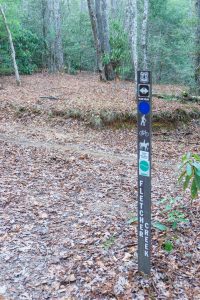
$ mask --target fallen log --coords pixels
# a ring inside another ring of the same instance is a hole
[[[54,100],[59,100],[59,98],[58,97],[50,96],[40,96],[41,99],[45,99]]]
[[[198,96],[190,95],[184,92],[182,95],[176,95],[170,94],[172,95],[167,94],[163,94],[153,93],[152,95],[153,97],[165,100],[169,100],[180,101],[184,103],[185,102],[195,102],[200,103],[200,96]]]

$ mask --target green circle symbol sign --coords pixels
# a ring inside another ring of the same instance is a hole
[[[149,162],[145,161],[140,161],[140,169],[145,172],[147,172],[149,169]]]

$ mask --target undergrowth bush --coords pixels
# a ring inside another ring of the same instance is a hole
[[[36,71],[42,67],[41,62],[41,58],[42,54],[40,48],[41,50],[41,42],[37,36],[29,30],[21,28],[18,25],[12,32],[13,42],[15,47],[16,57],[17,62],[20,74],[31,74]],[[8,38],[4,30],[0,35],[0,75],[10,75],[14,73],[9,44]]]
[[[192,200],[198,197],[198,195],[200,191],[200,156],[197,154],[186,153],[182,158],[182,162],[179,168],[181,171],[181,173],[178,179],[180,181],[178,182],[183,182],[183,189],[186,190],[189,186],[190,188],[191,196]]]

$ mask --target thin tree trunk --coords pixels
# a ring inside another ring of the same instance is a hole
[[[158,46],[156,50],[155,62],[155,66],[156,82],[158,82],[159,83],[162,79],[162,71],[163,65],[161,57],[162,57],[162,48],[160,44],[157,44],[157,46]],[[160,31],[159,37],[159,41],[161,41],[163,36],[162,32]],[[152,71],[153,73],[153,70]]]
[[[7,23],[6,17],[2,6],[0,6],[0,11],[3,18],[3,19],[6,29],[7,32],[10,45],[12,59],[15,73],[16,81],[18,86],[22,85],[21,84],[20,75],[19,77],[18,67],[16,61],[16,56],[14,47],[11,33]]]
[[[112,65],[110,61],[111,52],[110,43],[109,26],[108,17],[107,0],[101,0],[102,21],[103,33],[103,50],[106,60],[107,58],[109,62],[105,64],[105,71],[106,79],[109,80],[113,80],[115,76],[114,77],[114,73]]]
[[[129,0],[129,28],[131,47],[131,55],[134,68],[135,78],[135,82],[137,82],[138,61],[138,52],[137,48],[138,32],[138,23],[137,4],[137,0]]]
[[[46,14],[45,19],[46,35],[46,39],[48,51],[48,68],[49,72],[53,73],[56,71],[54,49],[54,31],[53,12],[53,0],[47,0],[46,3],[46,11],[45,9]]]
[[[101,5],[100,1],[102,0],[95,0],[95,10],[97,22],[98,36],[101,46],[101,50],[103,53],[104,45],[104,40],[103,27],[102,20]]]
[[[42,52],[42,65],[44,69],[46,69],[48,64],[47,59],[48,50],[47,39],[47,26],[46,22],[47,23],[45,18],[46,14],[47,4],[46,0],[42,0],[41,3],[41,7],[42,23],[42,28],[43,42],[43,46],[44,48]]]
[[[84,49],[85,39],[84,35],[82,35],[82,30],[84,23],[84,18],[83,18],[88,11],[87,10],[87,4],[85,0],[81,0],[80,3],[80,11],[79,28],[79,35],[80,51],[80,72],[82,71],[83,57],[84,53]]]
[[[144,9],[142,25],[142,32],[141,41],[143,53],[143,69],[146,70],[147,70],[148,66],[147,47],[147,45],[148,37],[147,39],[148,31],[148,20],[149,4],[149,0],[144,0]]]
[[[48,68],[50,72],[54,73],[58,71],[63,71],[64,67],[63,50],[62,42],[61,25],[61,1],[59,0],[47,0],[46,4],[47,4],[46,10],[45,23],[47,38],[47,42],[49,54],[48,61]]]
[[[103,47],[105,52],[107,53],[104,53],[109,55],[110,53],[109,32],[108,16],[107,11],[107,5],[106,0],[101,0],[102,8],[102,16],[103,38]]]
[[[80,6],[81,8],[81,12],[84,13],[87,11],[87,6],[85,0],[81,0]]]
[[[55,51],[56,63],[56,67],[58,71],[63,71],[64,67],[63,49],[62,40],[62,36],[61,11],[61,0],[54,0],[54,15],[55,33]]]
[[[129,29],[130,31],[130,21],[131,23],[130,16],[130,0],[128,0],[128,1],[125,7],[125,17],[123,21],[124,27],[126,31],[130,34]]]
[[[116,19],[117,13],[117,4],[116,0],[111,0],[111,12],[113,20],[115,17]]]
[[[101,44],[100,42],[98,30],[97,19],[94,10],[94,4],[93,0],[87,0],[89,13],[91,22],[92,30],[94,38],[95,48],[96,48],[97,60],[98,69],[100,77],[100,80],[106,80],[105,74],[103,69],[102,54]]]
[[[200,0],[196,0],[196,5],[197,21],[196,38],[196,51],[195,68],[195,72],[196,90],[197,94],[200,95]]]
[[[188,15],[189,19],[195,18],[194,17],[194,5],[193,0],[189,0],[189,8]]]

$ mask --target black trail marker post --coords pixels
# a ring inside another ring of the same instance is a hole
[[[151,117],[152,113],[151,109],[152,103],[152,92],[151,71],[138,71],[137,90],[137,100],[138,122],[138,270],[146,274],[150,274],[151,266]]]

